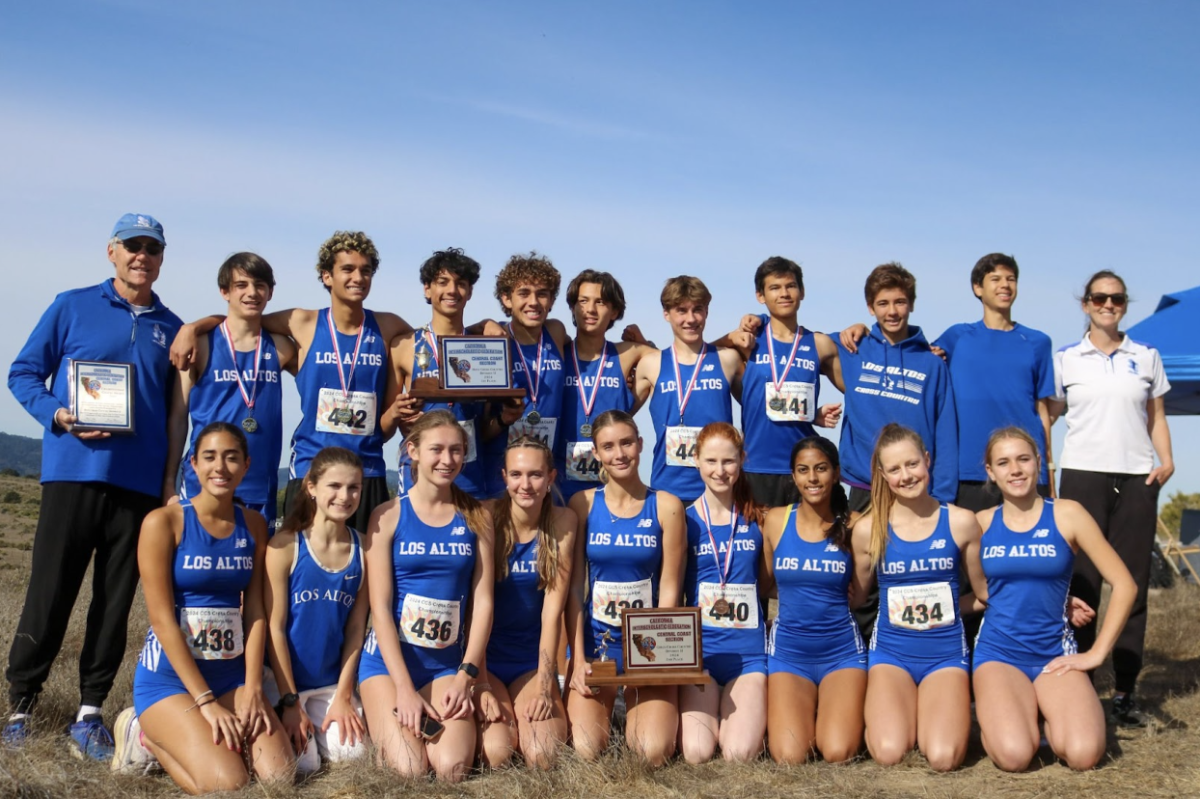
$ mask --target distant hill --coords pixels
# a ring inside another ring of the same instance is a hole
[[[33,476],[41,475],[42,443],[40,438],[33,438],[8,434],[0,432],[0,469],[13,469],[22,475]]]

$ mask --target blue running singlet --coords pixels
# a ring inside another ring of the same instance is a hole
[[[706,424],[718,421],[732,423],[730,386],[725,377],[717,347],[706,345],[695,365],[677,365],[672,347],[662,350],[659,375],[649,403],[649,411],[656,432],[651,483],[653,489],[667,491],[677,496],[686,504],[698,498],[704,491],[704,485],[696,467],[695,452],[696,437]]]
[[[600,484],[600,465],[595,456],[589,428],[598,415],[608,410],[631,411],[635,401],[623,374],[619,354],[615,345],[606,341],[603,357],[590,361],[578,361],[574,343],[569,347],[566,360],[564,396],[562,404],[560,446],[555,451],[555,463],[564,502],[580,491]]]
[[[1002,509],[996,509],[991,523],[981,540],[981,558],[988,585],[988,603],[976,642],[974,667],[993,660],[1004,662],[1026,670],[1032,680],[1051,659],[1078,651],[1067,613],[1068,592],[1073,571],[1074,553],[1056,525],[1053,499],[1044,499],[1041,516],[1033,529],[1022,532],[1013,531],[1004,522]]]
[[[731,534],[732,522],[708,527],[703,506],[692,505],[686,510],[687,538],[687,557],[684,579],[685,606],[699,608],[701,615],[703,656],[707,665],[720,655],[756,656],[765,668],[765,632],[764,615],[758,591],[758,572],[762,541],[759,525],[740,516],[736,516],[736,527]]]
[[[538,438],[550,448],[552,453],[557,451],[562,433],[560,417],[563,403],[565,374],[563,357],[552,337],[543,326],[538,343],[518,344],[511,322],[508,327],[514,347],[513,360],[513,387],[526,389],[523,416],[508,428],[507,436],[498,436],[485,444],[485,473],[487,496],[495,496],[505,490],[502,474],[507,444],[524,434]]]
[[[184,523],[181,539],[175,551],[172,578],[175,615],[189,649],[214,696],[220,697],[244,683],[246,672],[241,606],[243,592],[250,582],[254,566],[255,542],[246,525],[242,509],[235,507],[235,525],[231,535],[216,539],[201,524],[192,505],[183,504]],[[188,691],[172,666],[152,628],[139,655],[134,680],[134,706],[139,715],[158,701]]]
[[[200,488],[191,460],[196,437],[205,426],[214,421],[224,421],[244,429],[249,446],[250,466],[234,495],[244,503],[265,516],[270,531],[275,517],[279,466],[282,449],[282,382],[279,356],[271,335],[262,330],[259,351],[237,352],[235,364],[231,347],[222,327],[217,327],[208,336],[209,355],[206,370],[199,375],[189,395],[189,412],[192,436],[182,464],[183,472],[181,495],[183,499],[198,496]],[[253,400],[253,409],[246,407],[249,400]]]
[[[880,603],[870,648],[869,662],[871,666],[885,662],[908,670],[916,683],[932,671],[949,666],[967,669],[967,650],[961,619],[958,612],[960,553],[951,531],[948,506],[942,504],[934,531],[924,539],[914,542],[905,541],[896,536],[889,523],[887,546],[877,569]]]
[[[303,416],[292,437],[291,480],[306,476],[310,462],[321,449],[328,446],[340,446],[355,452],[364,462],[364,478],[385,477],[382,434],[380,425],[387,382],[388,342],[384,341],[372,311],[366,311],[359,334],[342,334],[332,325],[330,308],[318,313],[312,344],[296,377]]]
[[[623,670],[621,631],[621,608],[649,608],[657,606],[663,555],[662,529],[658,519],[658,499],[655,491],[649,489],[641,511],[632,518],[614,517],[607,506],[605,487],[596,489],[587,521],[587,539],[585,553],[588,578],[588,589],[584,609],[588,651],[583,654],[590,659],[598,659],[604,632],[610,633],[607,651],[608,658],[616,662],[619,673]]]
[[[866,668],[865,648],[855,619],[849,607],[848,593],[853,574],[853,557],[831,540],[812,542],[802,539],[796,527],[795,505],[789,507],[773,558],[773,566],[780,610],[771,628],[769,647],[773,671],[785,671],[803,676],[818,685],[825,674],[840,668]]]
[[[485,489],[484,461],[480,451],[480,440],[479,419],[483,414],[484,402],[439,402],[427,399],[422,407],[424,412],[441,409],[451,410],[467,435],[467,450],[464,457],[462,470],[454,482],[457,486],[476,499],[484,499],[487,495]],[[420,377],[438,378],[440,373],[437,336],[427,326],[414,331],[414,358],[410,374],[414,380]],[[411,465],[406,456],[405,443],[400,441],[400,493],[404,493],[413,483]]]
[[[346,624],[359,593],[364,574],[364,566],[358,533],[350,528],[352,542],[350,556],[344,565],[331,567],[319,562],[309,546],[307,535],[296,532],[295,553],[289,583],[289,603],[287,623],[287,639],[292,671],[297,691],[304,691],[336,685],[341,674],[341,656]]]
[[[462,661],[464,650],[466,613],[476,561],[476,536],[461,513],[456,513],[449,523],[440,527],[429,526],[416,515],[409,497],[400,497],[400,517],[394,534],[392,551],[394,580],[393,595],[393,612],[402,651],[414,688],[419,689],[439,677],[454,674]],[[373,630],[367,637],[359,668],[359,682],[387,672]]]
[[[538,669],[544,593],[539,587],[537,563],[539,545],[536,537],[528,542],[514,541],[513,549],[508,558],[508,574],[495,584],[493,625],[487,648],[487,662],[489,670],[508,685],[523,674]]]
[[[742,377],[741,420],[746,452],[745,472],[768,474],[791,474],[791,465],[788,460],[793,447],[800,439],[817,435],[812,423],[819,405],[820,365],[813,333],[801,327],[792,343],[784,343],[771,336],[769,317],[759,333]]]

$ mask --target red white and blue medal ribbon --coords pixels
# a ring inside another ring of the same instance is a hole
[[[677,352],[672,342],[673,365],[676,377],[676,389],[679,411],[680,425],[684,424],[684,412],[696,383],[707,348],[707,344],[703,342],[685,393],[683,389],[680,365]]]
[[[572,352],[575,375],[577,379],[577,390],[584,413],[585,421],[580,428],[580,433],[585,437],[590,437],[591,431],[590,419],[598,394],[607,356],[607,343],[601,354],[596,377],[589,397],[585,393],[582,374],[580,369],[576,342],[572,341]]]
[[[508,326],[510,334],[517,345],[516,349],[527,377],[527,393],[534,410],[527,415],[531,424],[537,425],[541,418],[536,410],[538,393],[540,388],[540,378],[542,370],[545,330],[544,326],[541,330],[538,343],[536,366],[536,372],[532,373],[520,343],[517,339],[511,321]]]
[[[354,352],[348,375],[343,372],[343,366],[341,354],[337,339],[337,330],[332,315],[332,307],[327,312],[327,319],[333,351],[335,355],[337,369],[343,397],[348,403],[350,396],[353,376],[357,363],[365,325],[365,318],[359,327]]]

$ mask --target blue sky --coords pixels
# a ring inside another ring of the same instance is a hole
[[[4,316],[0,359],[8,364],[56,292],[112,275],[103,247],[112,223],[125,211],[151,212],[164,222],[170,244],[158,292],[185,320],[220,309],[214,270],[229,253],[248,248],[269,258],[281,283],[272,307],[319,306],[326,301],[312,271],[318,244],[335,228],[363,229],[375,238],[384,260],[369,303],[419,322],[427,317],[415,269],[433,249],[461,245],[485,266],[469,316],[498,315],[491,279],[510,253],[535,249],[550,255],[567,278],[587,266],[616,273],[631,299],[627,316],[662,345],[670,339],[656,299],[663,280],[681,272],[701,275],[716,294],[710,326],[724,331],[753,306],[752,269],[768,255],[783,254],[804,265],[808,295],[801,321],[829,332],[866,317],[861,282],[877,263],[898,259],[919,277],[915,322],[932,335],[980,313],[967,279],[975,259],[991,250],[1014,253],[1023,268],[1016,319],[1050,334],[1057,347],[1079,337],[1084,320],[1073,298],[1090,272],[1109,267],[1126,276],[1135,299],[1129,324],[1151,313],[1159,296],[1199,282],[1189,257],[1195,242],[1199,63],[1193,39],[1200,13],[1195,3],[719,2],[499,3],[164,3],[122,1],[9,5],[0,14],[0,235],[6,243],[11,304]],[[1197,420],[1172,418],[1178,473],[1168,490],[1200,491]],[[5,391],[0,398],[0,430],[37,436],[38,427]]]

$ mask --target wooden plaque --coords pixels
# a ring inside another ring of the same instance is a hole
[[[615,662],[595,660],[591,663],[592,674],[585,682],[590,686],[619,685],[632,686],[681,685],[689,684],[704,685],[712,681],[703,671],[700,612],[698,608],[625,608],[622,612],[621,634],[624,674],[617,675]]]

